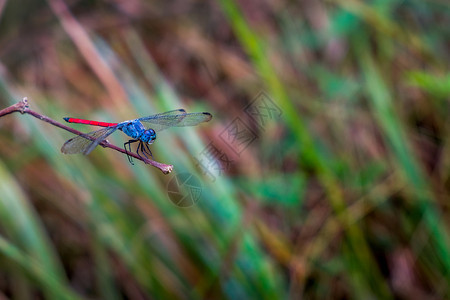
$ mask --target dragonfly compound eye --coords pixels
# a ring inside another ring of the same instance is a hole
[[[145,131],[141,137],[141,139],[142,141],[150,144],[153,143],[156,138],[156,134],[154,130],[152,129],[147,129],[149,130],[145,130]]]

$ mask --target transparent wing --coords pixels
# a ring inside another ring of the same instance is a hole
[[[149,128],[153,128],[156,132],[161,131],[167,128],[171,127],[175,127],[194,126],[200,123],[209,121],[213,116],[209,113],[205,112],[195,113],[188,113],[183,109],[177,109],[179,110],[174,110],[138,119],[140,121],[147,124]]]
[[[90,136],[95,140],[91,140],[82,136],[77,136],[65,142],[60,151],[65,154],[71,154],[82,153],[86,155],[90,153],[97,145],[105,139],[117,129],[117,127],[107,127],[85,134],[85,136]]]
[[[140,121],[150,128],[151,128],[157,132],[173,126],[181,121],[187,113],[184,109],[178,109],[145,117],[138,119]]]

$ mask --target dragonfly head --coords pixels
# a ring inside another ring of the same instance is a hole
[[[141,140],[142,141],[146,143],[151,144],[156,140],[156,134],[154,130],[150,128],[146,130],[145,130],[141,136],[140,138]]]

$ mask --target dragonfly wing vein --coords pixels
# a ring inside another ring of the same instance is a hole
[[[82,136],[77,136],[65,142],[60,151],[65,154],[71,154],[82,153],[86,155],[90,153],[94,148],[108,136],[114,132],[118,128],[114,127],[107,127],[85,134],[85,136],[89,136],[93,138],[93,140]]]
[[[158,132],[171,127],[175,127],[194,126],[200,123],[209,121],[212,117],[212,115],[208,113],[187,113],[183,110],[176,110],[172,111],[147,117],[138,119],[140,121],[145,123],[149,123],[148,126]]]
[[[190,113],[186,114],[184,118],[178,123],[174,126],[180,127],[189,126],[193,126],[197,125],[201,123],[210,121],[212,119],[212,115],[210,113],[204,112],[201,112],[197,113]]]
[[[140,121],[147,124],[149,128],[151,128],[157,132],[163,130],[167,128],[176,126],[176,124],[180,122],[187,114],[184,109],[178,109],[174,110],[138,119]]]

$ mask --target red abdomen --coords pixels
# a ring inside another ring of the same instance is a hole
[[[88,120],[83,119],[71,118],[65,117],[67,118],[63,118],[66,122],[73,123],[85,124],[97,126],[106,127],[114,126],[118,124],[119,123],[113,123],[103,122]]]

